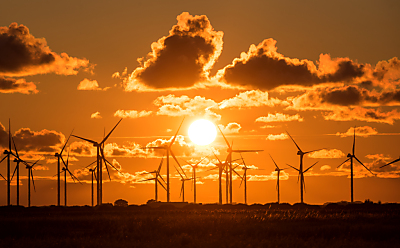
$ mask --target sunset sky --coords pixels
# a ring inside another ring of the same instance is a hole
[[[269,153],[281,168],[299,167],[297,148],[284,131],[289,132],[303,151],[325,148],[304,157],[305,168],[319,161],[305,176],[306,190],[304,198],[306,203],[315,204],[350,200],[349,162],[339,167],[351,151],[353,130],[356,125],[356,157],[377,175],[375,177],[359,164],[355,163],[354,199],[358,201],[400,202],[400,162],[381,169],[379,167],[400,157],[400,31],[400,3],[396,1],[170,1],[45,1],[3,1],[0,11],[0,151],[8,147],[8,120],[11,119],[11,131],[20,154],[28,161],[34,161],[45,155],[34,169],[36,192],[32,192],[32,205],[55,205],[57,185],[55,152],[59,152],[71,131],[76,135],[99,141],[123,118],[106,143],[105,150],[107,159],[120,169],[121,173],[112,170],[112,182],[108,181],[107,172],[103,176],[103,202],[112,202],[121,198],[132,204],[143,204],[154,197],[154,181],[138,182],[152,176],[144,173],[156,170],[163,155],[160,151],[143,150],[142,147],[159,145],[170,141],[185,116],[182,127],[172,148],[189,177],[192,168],[184,164],[184,160],[194,163],[205,157],[197,171],[197,202],[214,203],[218,201],[218,170],[206,171],[215,166],[214,151],[222,161],[227,157],[226,144],[219,132],[213,144],[198,147],[188,138],[188,128],[193,121],[201,118],[210,120],[221,128],[235,149],[263,149],[263,152],[243,154],[246,164],[252,168],[248,173],[248,204],[276,202],[276,171]],[[90,174],[85,167],[95,160],[96,148],[76,138],[71,138],[64,153],[66,159],[69,150],[70,170],[81,180],[81,184],[68,180],[68,205],[90,205]],[[300,201],[298,174],[294,169],[286,169],[281,175],[281,202],[295,203]],[[177,163],[171,159],[171,201],[179,201],[181,183],[174,167]],[[27,205],[27,170],[21,166],[21,205]],[[244,188],[239,186],[241,180],[236,177],[233,188],[233,202],[244,203]],[[0,205],[6,205],[6,181],[0,180]],[[193,192],[188,181],[185,186],[185,200],[193,201]],[[11,190],[11,203],[16,204],[16,181],[14,177]],[[6,160],[0,164],[0,173],[6,177]],[[166,201],[166,192],[159,187],[159,200]],[[165,176],[166,170],[164,163],[161,174]]]

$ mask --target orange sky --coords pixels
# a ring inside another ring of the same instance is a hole
[[[244,3],[230,1],[189,3],[181,1],[116,1],[108,3],[70,1],[62,4],[50,2],[11,1],[2,4],[0,15],[0,150],[8,146],[7,134],[9,117],[16,145],[25,160],[32,161],[46,155],[34,171],[36,190],[32,195],[32,205],[56,205],[56,161],[53,153],[59,151],[72,129],[76,135],[99,140],[123,117],[122,121],[105,146],[106,157],[123,173],[112,172],[112,182],[105,180],[103,188],[103,202],[112,202],[122,197],[132,204],[142,204],[154,197],[154,182],[137,182],[149,176],[142,173],[157,169],[162,153],[142,150],[143,146],[158,145],[168,141],[175,133],[182,119],[186,117],[173,149],[179,160],[198,161],[205,156],[198,171],[197,202],[218,202],[217,171],[206,171],[216,163],[211,151],[216,152],[222,161],[226,156],[226,145],[220,134],[211,145],[204,147],[195,146],[186,135],[190,122],[205,117],[220,126],[237,149],[264,149],[259,154],[244,154],[245,163],[255,169],[248,171],[248,203],[276,202],[276,176],[270,153],[280,167],[299,166],[297,148],[284,132],[289,132],[303,151],[326,148],[304,157],[305,168],[319,161],[306,175],[305,202],[310,203],[350,200],[349,164],[338,167],[351,151],[353,127],[357,125],[356,156],[377,175],[372,175],[359,164],[355,165],[354,200],[400,202],[400,162],[384,168],[379,167],[399,157],[400,75],[398,18],[399,4],[392,1],[331,1],[322,3],[286,1],[248,1]],[[95,160],[95,147],[72,137],[67,147],[70,151],[70,169],[84,184],[68,183],[68,205],[90,205],[89,171],[83,168]],[[299,203],[299,189],[296,170],[286,169],[281,178],[281,202]],[[181,183],[171,161],[171,201],[179,201]],[[24,168],[21,172],[21,204],[27,205],[27,172]],[[240,179],[235,179],[233,202],[243,202],[243,186],[239,188]],[[6,205],[6,182],[0,181],[0,205]],[[193,202],[193,192],[187,181],[185,199]],[[6,161],[0,163],[0,174],[6,175]],[[166,200],[165,190],[159,189],[160,200]],[[15,201],[15,179],[12,188],[12,205]]]

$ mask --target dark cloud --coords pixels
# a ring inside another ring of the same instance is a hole
[[[81,59],[70,57],[65,53],[59,55],[51,51],[44,38],[36,38],[30,34],[29,30],[26,26],[13,23],[8,27],[0,27],[0,76],[22,76],[49,73],[52,72],[59,74],[67,75],[76,74],[79,68],[84,68],[89,66],[89,61],[85,59]]]
[[[222,39],[223,33],[215,31],[206,16],[192,16],[185,12],[177,17],[178,23],[170,30],[169,35],[161,38],[152,44],[152,52],[148,54],[147,59],[141,59],[141,67],[136,68],[132,74],[125,80],[125,90],[130,91],[136,90],[141,91],[161,90],[171,88],[189,88],[208,79],[209,72],[222,50]]]
[[[333,104],[348,106],[351,105],[358,105],[362,99],[362,97],[361,93],[358,88],[354,87],[345,87],[347,88],[340,89],[336,89],[329,92],[323,93],[322,96],[323,101]]]
[[[13,137],[16,144],[18,150],[26,151],[49,152],[53,152],[58,151],[58,149],[63,143],[65,139],[64,135],[55,131],[50,131],[45,129],[38,132],[32,131],[28,128],[22,128],[14,133]]]
[[[218,73],[221,80],[233,85],[248,86],[264,90],[269,90],[284,85],[290,85],[311,86],[317,84],[328,82],[332,82],[347,81],[364,75],[363,66],[355,63],[347,59],[338,59],[332,60],[329,55],[321,55],[318,69],[312,61],[295,59],[289,58],[277,53],[276,41],[272,39],[266,39],[257,46],[252,45],[247,53],[242,53],[241,58],[236,58],[233,63],[227,66]]]
[[[0,75],[0,93],[21,93],[25,94],[36,93],[38,92],[34,83],[30,82],[26,82],[25,79],[18,79],[1,77]]]

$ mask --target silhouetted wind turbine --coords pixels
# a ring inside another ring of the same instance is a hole
[[[376,175],[366,167],[355,155],[355,130],[356,128],[354,126],[354,137],[353,141],[352,154],[348,153],[348,156],[347,154],[348,159],[347,159],[338,166],[338,168],[343,164],[350,160],[351,179],[351,203],[355,202],[354,201],[353,192],[353,158],[357,160],[362,166],[368,170],[371,174]]]
[[[300,179],[303,178],[303,180],[300,180],[301,194],[301,203],[305,203],[303,201],[303,189],[305,192],[305,188],[304,173],[305,173],[311,169],[312,167],[318,163],[318,161],[316,162],[305,170],[305,171],[300,170],[302,169],[298,169],[288,164],[287,165],[294,169],[298,171],[299,173],[298,180],[300,176]]]
[[[242,154],[240,152],[240,156],[243,164],[242,170],[243,168],[244,172],[240,185],[239,186],[239,188],[242,184],[244,180],[244,193],[245,203],[247,206],[247,170],[252,168],[246,166],[243,156],[242,158]]]
[[[34,191],[36,191],[35,188],[34,179],[32,170],[33,168],[37,163],[43,156],[41,157],[34,163],[32,165],[26,164],[26,169],[28,169],[28,207],[32,206],[31,205],[31,198],[30,183],[30,179],[32,179],[32,183],[34,188]]]
[[[26,162],[19,157],[18,151],[15,144],[14,140],[12,137],[13,146],[14,144],[14,149],[16,154],[13,156],[15,156],[14,161],[15,162],[17,163],[12,176],[11,181],[14,176],[15,172],[17,173],[16,177],[17,183],[17,206],[19,206],[19,200],[20,196],[19,191],[19,166],[21,162],[27,165],[27,162]]]
[[[60,161],[61,159],[63,163],[65,166],[65,162],[63,159],[62,154],[72,134],[73,130],[69,136],[64,145],[59,153],[55,153],[55,155],[54,155],[57,159],[57,206],[60,206],[60,201],[61,183],[60,177],[61,175],[61,170]]]
[[[196,205],[196,169],[200,163],[201,162],[205,159],[203,157],[200,161],[193,165],[186,161],[185,162],[192,167],[192,176],[194,188],[194,202]]]
[[[150,174],[154,173],[155,175],[155,177],[154,178],[150,178],[142,180],[141,180],[138,182],[154,180],[155,182],[155,200],[157,203],[158,199],[158,184],[159,184],[166,190],[167,190],[165,186],[162,183],[159,178],[161,178],[164,182],[165,184],[165,180],[162,177],[160,173],[162,167],[163,161],[163,156],[160,163],[160,164],[157,170],[152,171],[150,172],[144,173],[146,174]]]
[[[67,206],[67,171],[70,175],[70,176],[73,180],[75,183],[75,179],[80,183],[81,183],[77,177],[70,171],[68,167],[69,163],[69,150],[68,152],[67,161],[65,165],[62,169],[62,172],[63,170],[65,174],[64,175],[64,195],[65,199],[64,202],[64,206]]]
[[[171,154],[174,159],[177,163],[181,169],[182,169],[179,163],[172,150],[171,149],[172,146],[175,141],[176,138],[181,127],[185,118],[184,118],[181,123],[175,135],[172,139],[170,143],[166,145],[154,147],[146,147],[146,149],[162,149],[166,151],[167,170],[167,202],[170,202],[170,185],[169,161],[169,155]],[[182,171],[184,172],[183,169]]]
[[[12,153],[11,140],[11,135],[10,118],[9,120],[9,130],[8,134],[9,146],[9,150],[4,150],[3,154],[7,155],[0,161],[0,164],[6,157],[7,159],[7,196],[7,206],[10,206],[10,186],[11,181],[10,172],[10,164],[11,160],[10,156],[15,154]]]
[[[303,168],[303,159],[304,155],[313,152],[318,151],[323,149],[324,148],[320,149],[313,150],[311,151],[303,152],[291,136],[286,130],[286,132],[294,143],[298,149],[297,155],[301,156],[300,157],[300,167],[299,169],[295,169],[299,171],[300,181],[300,185],[301,203],[303,203],[303,187],[304,183]],[[291,167],[293,168],[292,165]]]
[[[274,163],[276,167],[275,171],[277,171],[277,187],[276,185],[277,190],[277,194],[278,204],[280,203],[280,187],[279,182],[280,172],[284,170],[285,169],[287,168],[281,169],[280,169],[270,154],[269,155]]]
[[[102,203],[102,160],[104,160],[107,171],[108,170],[107,166],[107,162],[111,166],[118,171],[118,169],[116,168],[109,162],[105,159],[103,149],[102,150],[103,145],[108,138],[122,120],[122,118],[121,118],[111,131],[103,138],[103,140],[99,143],[95,141],[78,136],[74,135],[71,136],[87,141],[93,144],[93,146],[97,148],[97,167],[96,165],[97,171],[97,205],[101,205]]]
[[[179,171],[175,166],[176,171],[179,173],[179,174],[181,178],[180,180],[182,183],[180,192],[180,196],[179,197],[183,196],[182,197],[182,202],[185,202],[185,198],[184,200],[185,194],[185,181],[189,181],[194,179],[192,178],[187,178],[187,177],[185,178]]]
[[[233,174],[232,163],[232,153],[254,152],[260,152],[264,150],[232,150],[233,142],[231,146],[223,133],[219,127],[220,126],[217,126],[223,137],[228,147],[227,151],[228,153],[227,160],[229,164],[229,183],[230,181],[229,190],[230,200],[230,204],[232,204],[233,195],[232,178]]]
[[[91,205],[93,208],[94,204],[94,178],[96,178],[96,173],[95,175],[96,167],[93,168],[88,170],[90,171],[88,172],[91,172]]]

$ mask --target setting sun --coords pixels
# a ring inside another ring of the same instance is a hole
[[[190,126],[188,131],[189,137],[191,141],[198,145],[207,145],[211,143],[215,140],[217,133],[217,131],[215,125],[211,122],[207,120],[201,119],[194,121]]]

